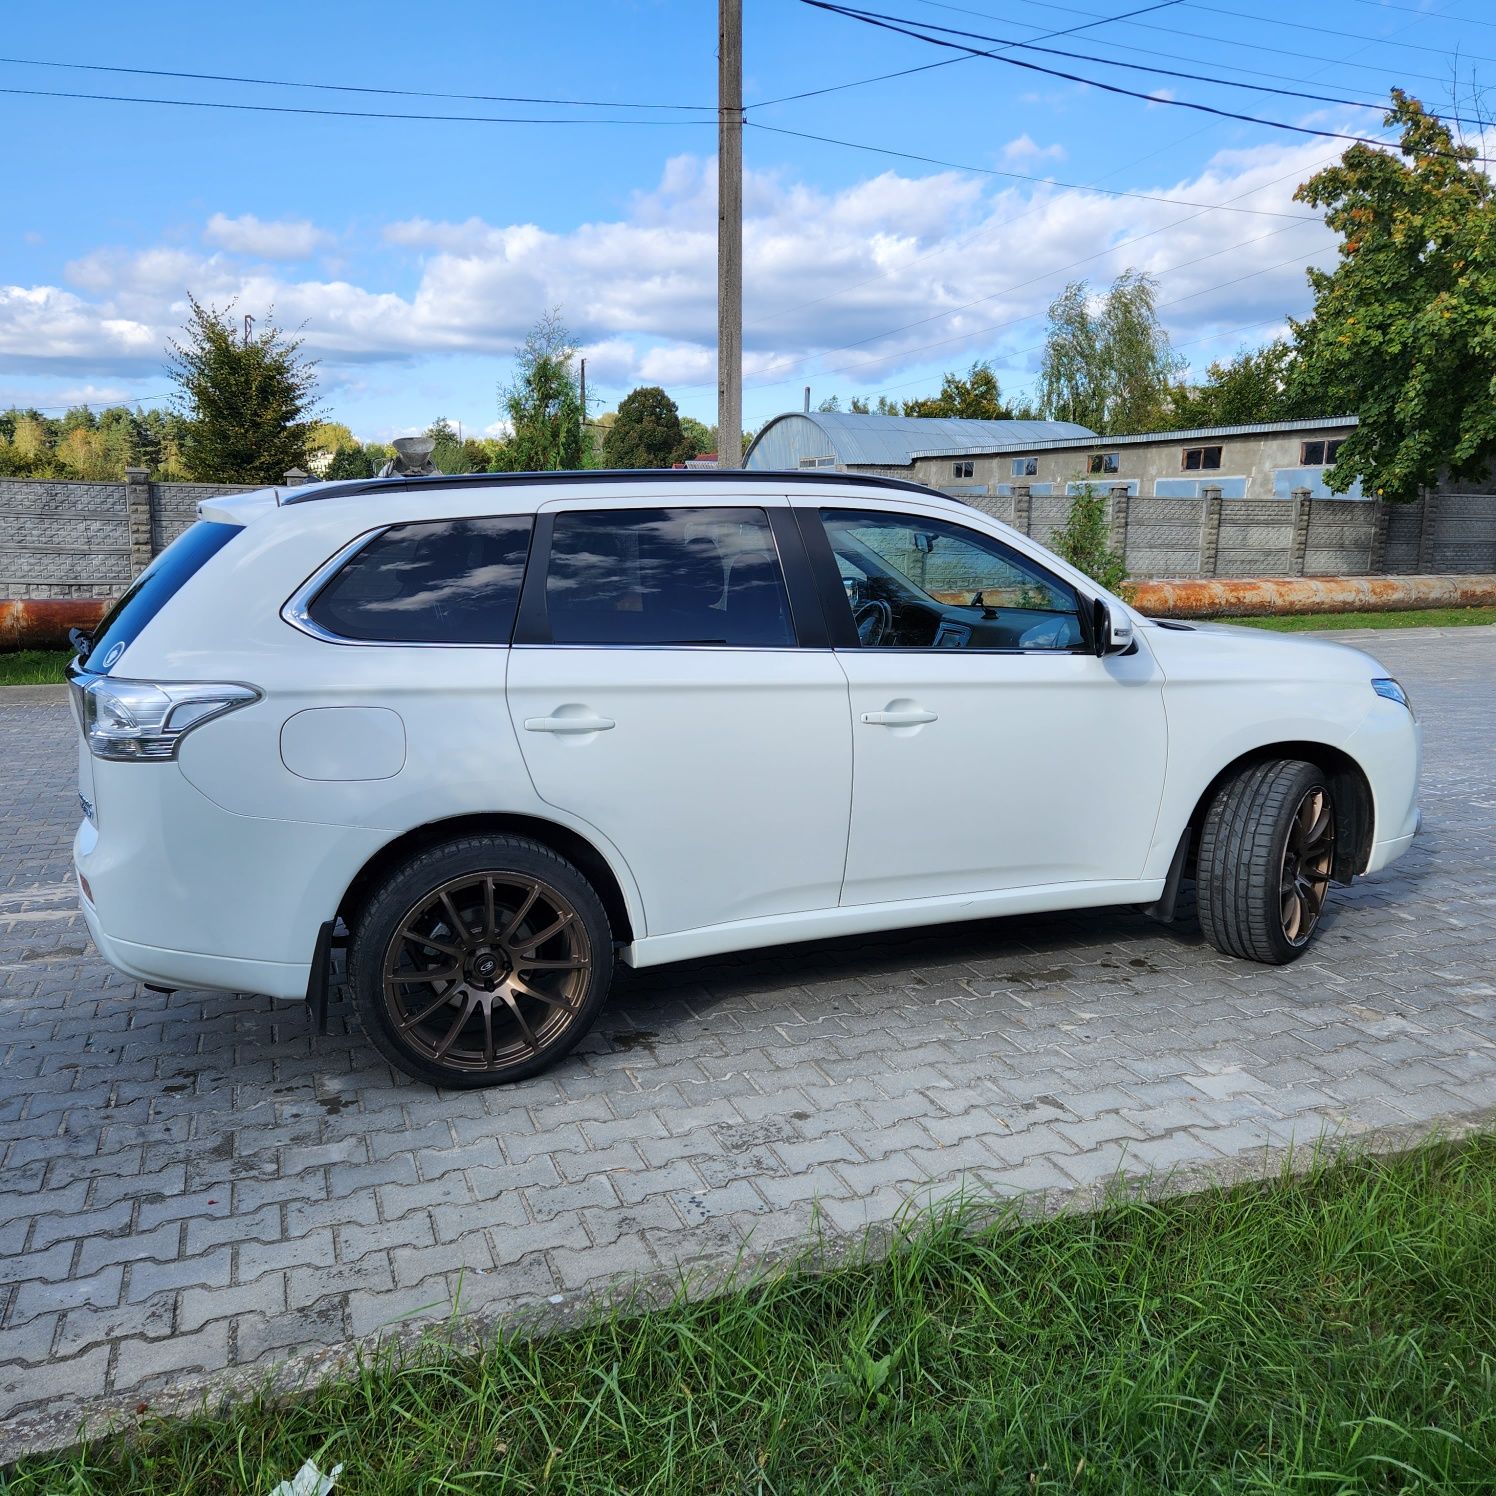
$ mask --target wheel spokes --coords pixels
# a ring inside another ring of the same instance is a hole
[[[384,962],[384,1000],[396,1035],[425,1061],[461,1071],[502,1071],[544,1051],[577,1020],[594,969],[586,926],[567,898],[538,878],[499,872],[470,875],[430,889],[412,908],[389,941]]]

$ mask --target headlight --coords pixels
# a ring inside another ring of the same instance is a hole
[[[1412,708],[1407,694],[1398,681],[1392,678],[1376,678],[1371,681],[1372,688],[1377,695],[1399,704],[1411,712]]]
[[[246,685],[213,683],[163,684],[103,677],[88,682],[86,676],[75,680],[84,734],[90,750],[97,758],[120,761],[164,760],[172,758],[182,737],[193,727],[260,698],[260,692]]]

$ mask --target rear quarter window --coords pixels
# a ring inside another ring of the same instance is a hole
[[[504,645],[510,641],[530,543],[532,517],[511,515],[402,524],[380,533],[354,554],[317,593],[305,610],[306,618],[316,629],[343,641],[464,645]]]
[[[200,520],[180,535],[139,575],[94,631],[83,665],[90,673],[108,674],[126,649],[194,574],[242,533],[242,526]]]

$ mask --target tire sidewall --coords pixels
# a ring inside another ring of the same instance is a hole
[[[607,999],[613,968],[613,935],[601,900],[581,872],[543,844],[523,837],[487,834],[458,838],[412,855],[376,887],[353,923],[348,969],[355,1011],[369,1041],[394,1066],[411,1077],[446,1089],[470,1089],[511,1083],[541,1072],[566,1055],[590,1031]],[[518,873],[544,881],[569,901],[582,922],[591,948],[591,977],[575,1020],[528,1059],[492,1073],[445,1067],[410,1049],[396,1031],[384,999],[383,970],[388,945],[416,902],[443,882],[486,873]]]

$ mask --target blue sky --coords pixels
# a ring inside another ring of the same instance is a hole
[[[663,383],[688,414],[714,421],[715,131],[709,113],[409,98],[28,65],[15,59],[460,93],[711,106],[716,98],[714,0],[557,0],[547,5],[452,3],[208,7],[169,0],[144,8],[60,0],[9,13],[0,88],[326,109],[589,119],[565,125],[354,119],[0,93],[0,130],[12,144],[0,276],[0,404],[148,400],[164,395],[163,343],[181,323],[187,292],[298,328],[321,362],[325,413],[373,439],[421,428],[441,414],[475,432],[494,427],[512,350],[541,311],[556,305],[587,354],[595,410],[611,407],[636,383]],[[1104,284],[1129,264],[1157,273],[1166,326],[1194,367],[1270,336],[1307,305],[1303,266],[1332,260],[1334,242],[1291,192],[1342,144],[1123,97],[979,58],[795,102],[768,101],[954,55],[790,0],[745,0],[745,89],[750,121],[1012,174],[984,175],[753,129],[747,131],[745,421],[752,426],[812,395],[920,394],[946,370],[990,358],[1010,391],[1032,383],[1049,300],[1072,278]],[[1196,82],[1025,53],[1031,60],[1139,89],[1329,130],[1379,133],[1375,112],[1225,88],[1227,78],[1377,102],[1398,82],[1441,111],[1496,69],[1496,12],[1482,0],[1174,3],[1125,21],[1093,22],[1137,8],[1137,0],[862,0],[869,9],[1018,40],[1086,24],[1047,45],[1196,74]]]

